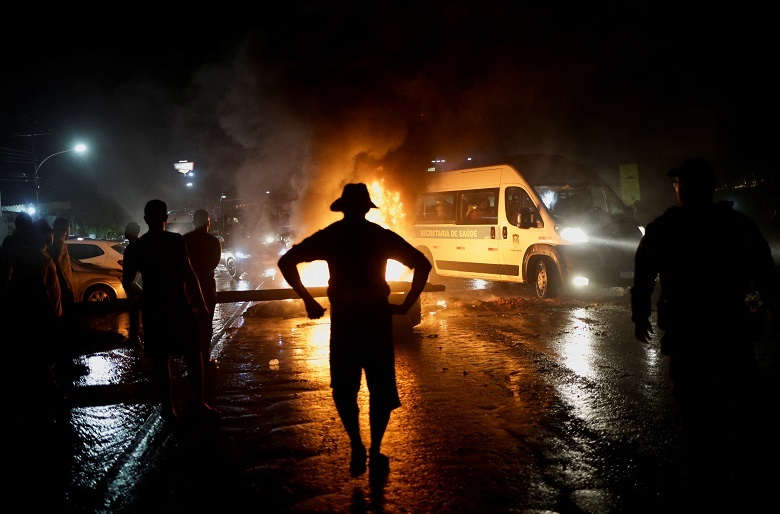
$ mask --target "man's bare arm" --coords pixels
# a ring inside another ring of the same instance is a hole
[[[307,288],[303,284],[301,280],[300,274],[297,268],[298,262],[289,251],[280,258],[277,265],[280,271],[287,282],[303,301],[309,318],[312,319],[318,319],[324,315],[325,310],[315,299]]]

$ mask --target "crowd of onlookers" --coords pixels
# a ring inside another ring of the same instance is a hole
[[[20,212],[15,219],[15,230],[3,240],[0,249],[0,265],[2,272],[0,283],[0,310],[5,321],[2,325],[6,350],[17,364],[7,378],[23,385],[22,391],[36,392],[55,405],[61,400],[63,392],[58,379],[58,365],[66,352],[69,333],[75,326],[74,300],[71,278],[70,259],[65,241],[70,233],[70,221],[66,218],[57,218],[52,227],[46,219],[33,220],[27,212]]]

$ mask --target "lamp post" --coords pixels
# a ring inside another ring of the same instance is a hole
[[[36,196],[36,218],[40,217],[39,198],[39,170],[44,163],[49,159],[54,156],[69,152],[74,151],[78,153],[84,153],[87,149],[86,145],[82,144],[77,144],[75,147],[51,154],[46,157],[39,163],[35,166],[34,171],[35,180]]]

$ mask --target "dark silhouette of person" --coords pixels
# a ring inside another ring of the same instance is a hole
[[[23,211],[18,213],[15,219],[13,232],[5,237],[3,244],[4,252],[8,261],[12,263],[16,259],[21,257],[33,245],[34,233],[34,221],[29,213]]]
[[[743,488],[752,482],[758,455],[752,444],[760,431],[756,407],[758,373],[753,340],[750,336],[750,314],[745,300],[756,291],[777,322],[780,280],[766,240],[753,220],[724,203],[713,203],[717,177],[713,166],[705,159],[695,157],[684,161],[680,166],[668,172],[674,183],[679,205],[672,207],[648,224],[635,254],[635,277],[631,292],[631,305],[636,339],[645,343],[651,341],[651,299],[657,278],[661,287],[656,306],[658,327],[662,330],[661,351],[668,359],[668,370],[679,411],[683,453],[683,484],[692,502],[698,503],[713,498],[713,494],[700,494],[704,491],[718,491],[715,502],[725,502],[729,492],[738,503],[749,499]]]
[[[44,218],[34,221],[32,232],[32,244],[26,251],[20,265],[14,268],[14,280],[22,280],[16,290],[31,301],[26,305],[32,308],[30,312],[38,323],[31,326],[46,338],[52,338],[59,327],[59,323],[63,314],[62,301],[62,292],[57,271],[57,266],[47,251],[48,247],[52,244],[54,231]]]
[[[217,297],[217,289],[215,277],[215,271],[220,262],[222,250],[221,243],[217,237],[209,233],[210,227],[210,217],[208,211],[201,209],[193,212],[193,222],[194,230],[183,235],[193,269],[198,278],[206,305],[209,311],[209,315],[199,327],[199,337],[200,349],[204,365],[204,376],[207,392],[211,376],[215,369],[215,364],[210,358],[210,348],[213,331],[213,319]]]
[[[124,236],[128,243],[131,243],[137,240],[140,236],[141,227],[136,221],[131,221],[126,224],[124,231]]]
[[[389,460],[381,451],[381,445],[392,411],[400,406],[395,374],[394,352],[392,332],[392,315],[406,313],[417,301],[426,284],[431,265],[425,256],[397,234],[365,219],[365,215],[376,206],[371,200],[365,183],[354,183],[345,185],[342,195],[330,207],[331,211],[344,213],[344,218],[316,232],[295,245],[279,259],[278,266],[285,279],[303,301],[309,318],[314,319],[322,317],[325,311],[302,283],[297,267],[299,263],[322,260],[327,262],[329,269],[328,297],[331,309],[330,370],[332,394],[337,411],[351,442],[350,474],[357,476],[365,472],[367,457],[372,472],[385,473],[389,470]],[[390,290],[385,278],[387,259],[394,259],[414,271],[410,289],[400,306],[387,301]],[[369,392],[369,421],[371,442],[368,455],[361,439],[357,398],[363,371]]]
[[[70,222],[69,218],[59,217],[54,220],[53,227],[54,232],[53,237],[53,242],[47,247],[47,252],[55,263],[61,291],[64,327],[67,330],[73,330],[76,324],[75,301],[72,280],[72,270],[68,248],[65,242],[68,238],[70,234]]]
[[[7,310],[3,312],[4,357],[10,364],[1,376],[4,390],[9,391],[4,401],[5,408],[14,415],[6,416],[4,426],[5,434],[14,441],[6,453],[6,464],[15,470],[7,484],[14,492],[32,497],[47,491],[39,501],[44,510],[61,511],[64,504],[65,484],[64,478],[68,476],[69,460],[63,449],[71,446],[66,438],[69,424],[67,413],[67,387],[58,380],[57,359],[59,348],[69,342],[59,331],[62,313],[61,294],[56,265],[47,252],[48,246],[52,243],[54,231],[45,219],[34,221],[26,214],[17,217],[16,228],[3,242],[13,250],[12,275],[9,285]]]
[[[59,406],[64,398],[65,392],[58,382],[56,365],[62,346],[69,342],[59,332],[62,314],[61,291],[55,263],[46,251],[53,239],[53,230],[45,219],[39,219],[32,223],[22,239],[22,232],[13,232],[21,237],[13,243],[12,275],[8,288],[8,310],[2,314],[10,321],[3,329],[7,330],[9,343],[5,347],[9,362],[25,362],[25,366],[11,366],[7,372],[8,377],[16,375],[19,382],[12,387],[18,388],[20,383],[25,384],[24,393],[36,399],[42,411],[51,412]]]
[[[53,228],[53,238],[46,250],[56,266],[62,305],[62,313],[58,338],[67,340],[67,343],[56,345],[55,352],[57,379],[60,384],[69,384],[80,370],[74,363],[70,339],[75,336],[78,325],[75,300],[72,282],[72,273],[71,260],[66,241],[70,234],[70,219],[62,217],[54,219]]]
[[[140,306],[142,294],[142,280],[138,275],[130,290],[126,289],[126,293],[128,301],[128,310],[129,322],[128,339],[133,347],[138,351],[142,351],[143,345],[143,340],[141,334],[141,310]],[[129,246],[140,237],[141,225],[135,221],[131,221],[126,224],[124,231],[124,236]],[[124,267],[124,257],[119,263]]]
[[[144,329],[144,355],[152,359],[153,377],[162,401],[162,413],[165,419],[175,419],[179,415],[175,395],[173,358],[184,356],[186,362],[196,416],[213,416],[218,413],[203,400],[203,366],[198,344],[197,323],[208,317],[208,311],[196,276],[190,262],[183,236],[165,230],[168,215],[166,202],[156,199],[146,203],[144,211],[144,219],[148,226],[148,231],[125,249],[122,282],[126,290],[130,288],[139,272],[143,280],[143,298],[141,306]]]
[[[32,331],[34,337],[38,335],[39,331],[34,331],[27,325],[35,326],[35,317],[40,313],[35,311],[48,301],[40,272],[35,270],[33,263],[36,251],[34,224],[32,217],[27,212],[19,212],[15,219],[13,232],[3,239],[3,249],[5,264],[4,274],[7,278],[5,294],[7,310],[3,312],[9,321],[1,327],[5,335],[4,339],[9,340],[24,336],[25,332]],[[14,345],[9,345],[9,350],[15,350]]]
[[[16,215],[12,232],[5,237],[2,243],[2,282],[4,297],[7,306],[11,300],[10,295],[11,281],[13,277],[13,272],[14,264],[19,265],[24,261],[34,245],[34,237],[33,233],[34,225],[33,219],[29,213],[22,211]]]

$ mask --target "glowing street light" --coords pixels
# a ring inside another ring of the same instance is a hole
[[[39,163],[35,166],[34,171],[35,178],[36,198],[36,203],[35,208],[36,214],[36,218],[40,215],[39,200],[39,170],[46,161],[52,157],[65,153],[74,151],[78,153],[84,153],[87,149],[86,145],[82,144],[77,144],[75,147],[51,154],[46,157]]]
[[[194,162],[184,160],[180,160],[180,161],[174,164],[174,168],[180,173],[184,176],[191,175],[194,169]]]

